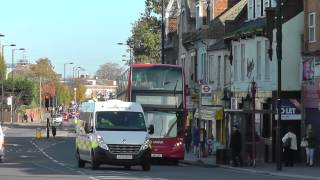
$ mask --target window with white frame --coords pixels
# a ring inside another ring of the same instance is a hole
[[[214,83],[214,70],[215,72],[214,67],[214,55],[210,55],[209,58],[209,83]]]
[[[247,5],[248,13],[248,20],[254,19],[254,0],[248,0],[248,7]]]
[[[233,54],[233,58],[234,70],[234,76],[233,74],[234,78],[234,81],[237,81],[238,79],[238,75],[237,62],[238,64],[237,59],[238,59],[237,56],[238,55],[237,50],[237,46],[234,46]]]
[[[270,5],[270,0],[264,0],[263,5],[263,16],[266,16],[266,13],[265,9],[269,7]]]
[[[195,54],[193,53],[192,52],[191,57],[190,61],[191,59],[190,65],[191,63],[190,68],[190,80],[195,81],[196,79],[195,78],[196,74],[195,65]]]
[[[217,67],[218,67],[217,72],[217,86],[220,87],[221,85],[221,68],[222,70],[221,63],[221,56],[218,56]]]
[[[230,83],[226,81],[230,80],[230,73],[228,73],[230,67],[228,65],[229,61],[228,63],[228,57],[226,54],[224,57],[224,61],[223,74],[224,81],[223,82],[225,87],[227,83]]]
[[[205,78],[206,74],[206,53],[202,53],[201,56],[201,75],[200,79],[206,81],[206,76]]]
[[[308,26],[309,38],[309,42],[316,42],[316,14],[315,12],[311,12],[310,14],[309,12],[308,19]]]
[[[270,80],[270,60],[268,52],[269,50],[269,41],[267,40],[265,40],[265,67],[264,65],[265,69],[265,80]]]
[[[257,55],[256,53],[257,63],[256,63],[257,65],[257,69],[256,67],[257,71],[257,79],[260,80],[261,80],[261,42],[259,41],[257,41],[257,46],[255,47],[257,47],[256,51]]]
[[[199,29],[201,25],[201,20],[200,7],[199,2],[196,6],[196,29]]]
[[[261,0],[255,0],[255,17],[261,17],[262,16],[262,12],[261,7],[262,9]]]
[[[206,53],[203,53],[203,69],[202,67],[203,71],[203,79],[207,84],[208,80],[208,62],[206,57]]]
[[[245,44],[241,44],[241,66],[240,64],[241,68],[241,80],[244,81],[245,79]]]

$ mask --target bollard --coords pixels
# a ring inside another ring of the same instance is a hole
[[[41,139],[41,128],[37,128],[36,131],[36,139]]]

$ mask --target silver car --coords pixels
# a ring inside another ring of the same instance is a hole
[[[52,125],[54,126],[58,126],[62,125],[63,119],[62,115],[58,114],[53,114],[52,117]]]
[[[5,150],[4,143],[4,135],[1,125],[0,128],[0,162],[2,162],[4,158],[5,152],[5,151],[4,148]]]

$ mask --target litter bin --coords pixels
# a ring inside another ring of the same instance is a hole
[[[41,128],[37,128],[36,131],[36,139],[40,139],[41,137]]]
[[[216,163],[219,164],[228,164],[229,158],[229,153],[230,153],[229,151],[231,150],[227,149],[217,149],[216,152]]]

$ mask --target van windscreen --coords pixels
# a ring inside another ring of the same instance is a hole
[[[96,127],[95,127],[97,131],[110,130],[118,131],[120,130],[125,131],[129,130],[130,131],[146,131],[146,127],[144,118],[142,113],[140,112],[136,112],[116,111],[101,111],[96,113]]]

